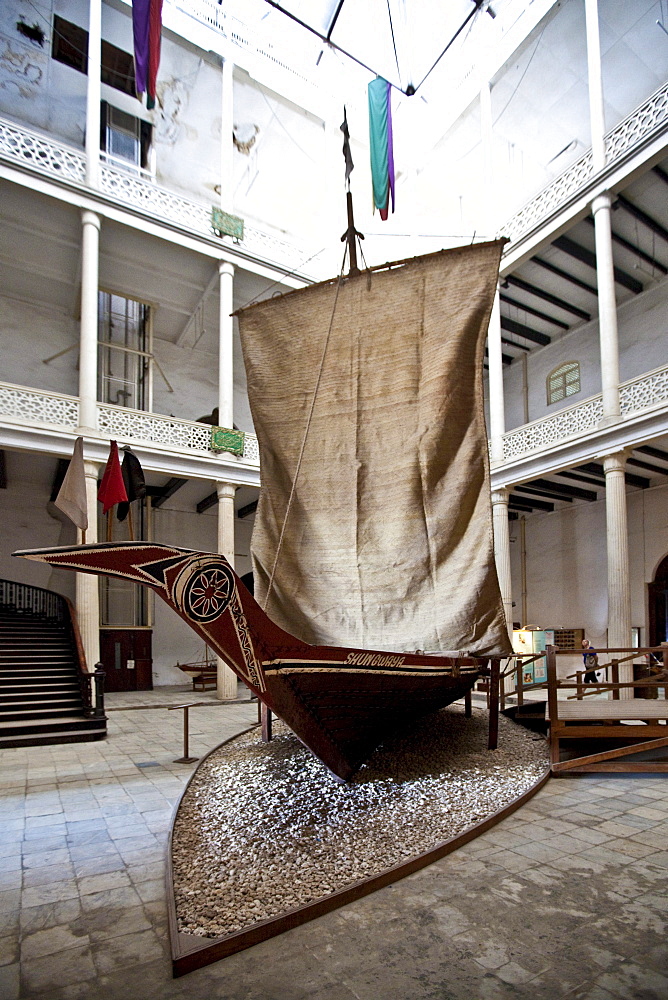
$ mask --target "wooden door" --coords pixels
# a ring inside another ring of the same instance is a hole
[[[152,629],[107,629],[100,630],[100,649],[101,661],[106,672],[105,689],[112,692],[119,691],[152,690]]]

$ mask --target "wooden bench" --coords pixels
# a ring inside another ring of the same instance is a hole
[[[612,694],[604,699],[589,695],[582,697],[582,684],[567,684],[557,678],[556,662],[558,651],[552,646],[547,647],[548,701],[546,716],[550,724],[551,769],[554,774],[572,774],[603,771],[668,773],[668,761],[630,761],[623,758],[637,753],[654,750],[668,746],[668,699],[624,697],[640,688],[644,691],[663,688],[665,696],[667,680],[663,676],[635,681],[589,684],[586,690]],[[637,740],[631,745],[625,745],[565,761],[560,760],[561,741],[566,739],[609,740]],[[633,659],[658,649],[632,649],[596,650],[600,653],[630,653]],[[578,692],[578,700],[558,699],[558,691],[573,690]],[[659,648],[658,652],[666,654],[665,648]]]

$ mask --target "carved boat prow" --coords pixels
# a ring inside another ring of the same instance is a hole
[[[358,648],[309,645],[274,624],[253,598],[223,555],[149,542],[110,543],[18,551],[13,555],[77,571],[122,578],[151,588],[182,617],[260,699],[279,716],[335,776],[347,782],[377,746],[403,724],[462,698],[486,670],[487,658],[367,650]]]

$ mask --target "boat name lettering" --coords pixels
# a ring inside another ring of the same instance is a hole
[[[383,655],[368,653],[349,653],[345,663],[359,666],[380,667],[390,667],[401,666],[405,661],[405,656]]]

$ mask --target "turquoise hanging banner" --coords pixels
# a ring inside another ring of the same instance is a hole
[[[382,220],[388,219],[390,196],[394,213],[395,205],[393,141],[390,98],[391,88],[390,83],[378,76],[368,87],[370,153],[374,207],[379,209]]]

